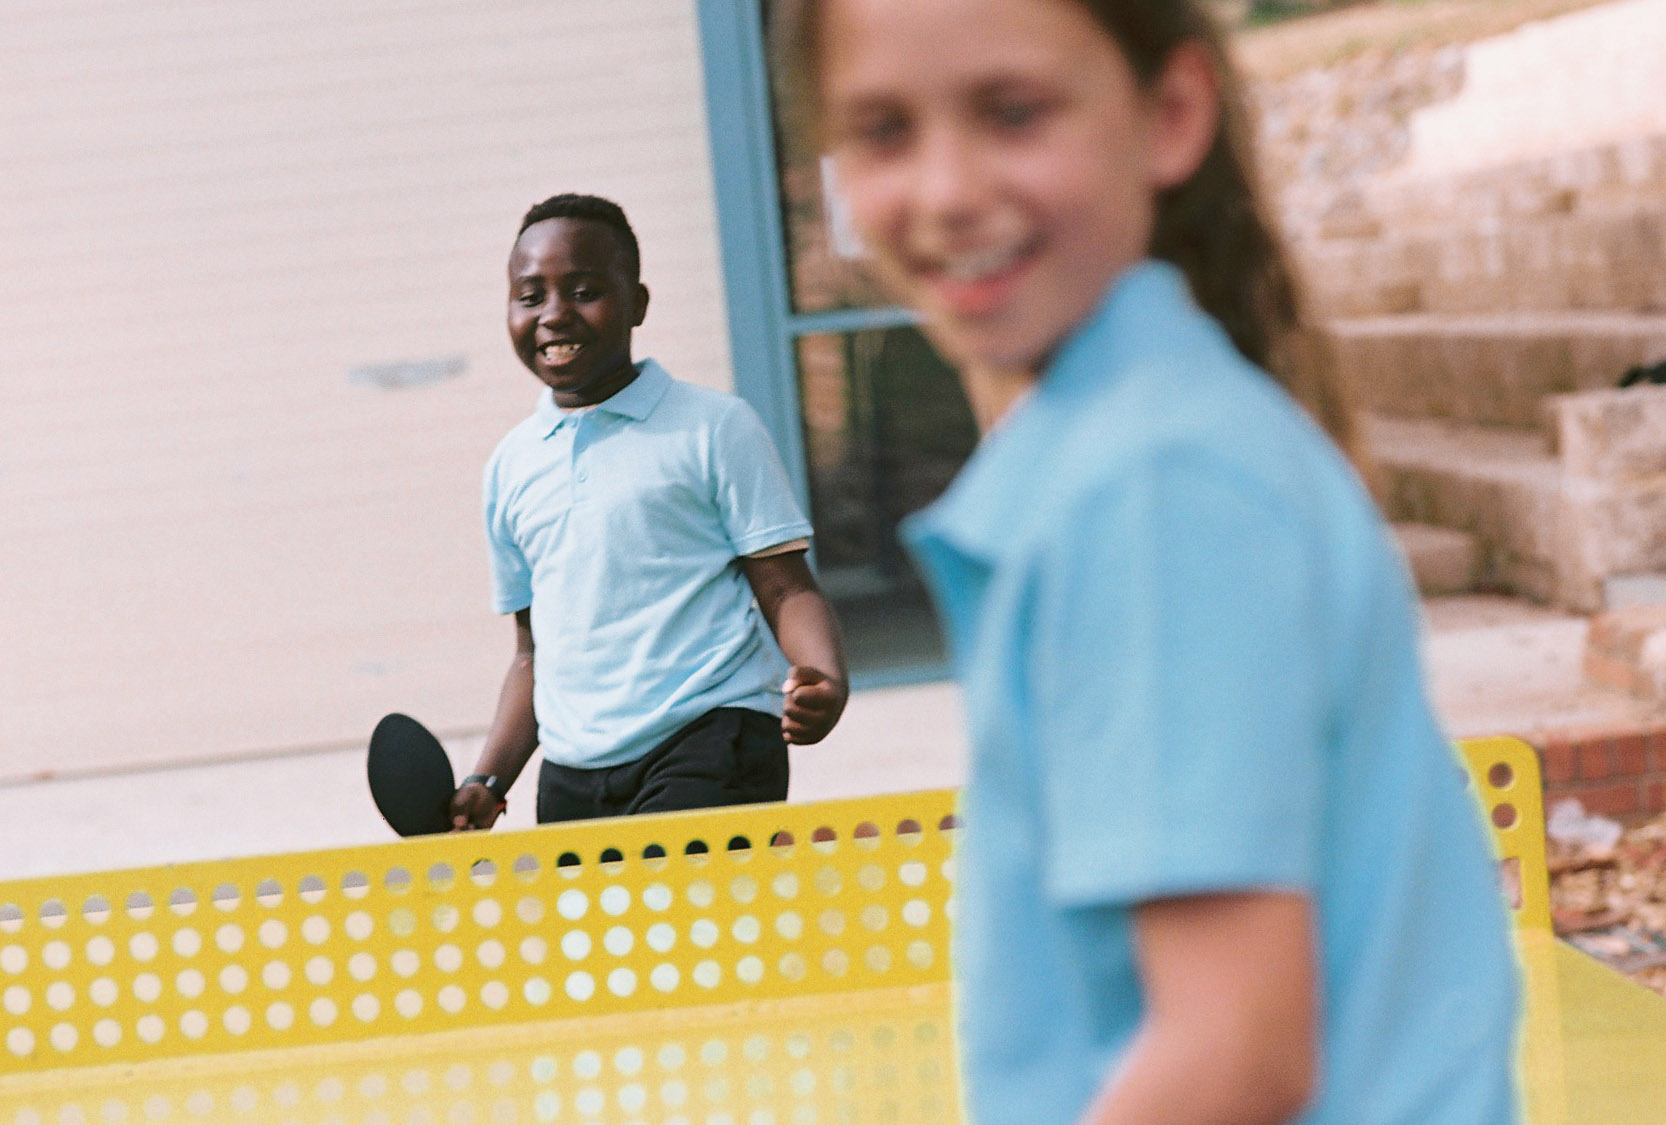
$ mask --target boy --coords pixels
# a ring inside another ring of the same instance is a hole
[[[509,263],[508,331],[519,359],[546,387],[535,413],[505,436],[485,467],[485,506],[496,609],[515,616],[516,649],[476,768],[452,797],[455,828],[488,828],[502,810],[506,792],[534,751],[542,749],[536,817],[545,822],[785,799],[788,779],[787,742],[810,744],[826,737],[849,695],[839,627],[805,562],[811,528],[798,508],[771,442],[753,411],[736,397],[672,380],[654,360],[632,361],[631,338],[648,310],[636,238],[621,208],[599,197],[563,193],[534,206],[523,220]],[[783,653],[791,667],[780,685]]]

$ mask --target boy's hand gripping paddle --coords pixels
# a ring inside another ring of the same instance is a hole
[[[398,712],[386,715],[376,726],[369,743],[367,763],[369,786],[377,807],[390,826],[402,837],[449,832],[453,826],[449,807],[456,788],[451,762],[437,738],[416,720]]]

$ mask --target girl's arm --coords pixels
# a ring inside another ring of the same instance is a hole
[[[804,550],[763,557],[744,557],[740,560],[759,606],[791,668],[784,690],[783,733],[788,742],[799,744],[818,743],[833,729],[848,699],[848,679],[839,624],[808,567]]]
[[[1275,1125],[1299,1114],[1315,1090],[1318,1052],[1317,968],[1311,904],[1303,895],[1287,892],[1255,891],[1155,900],[1135,908],[1136,954],[1146,1001],[1146,1018],[1123,1062],[1096,1099],[1081,1125]]]
[[[515,652],[501,689],[497,707],[474,770],[475,774],[498,777],[499,790],[506,793],[537,748],[538,734],[533,705],[534,644],[529,609],[521,609],[514,614],[516,639]],[[460,787],[452,799],[451,808],[454,828],[458,830],[490,828],[502,809],[497,796],[478,783]]]

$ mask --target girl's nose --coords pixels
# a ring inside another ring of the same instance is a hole
[[[975,219],[985,192],[984,178],[978,174],[976,146],[974,140],[951,124],[945,124],[923,133],[918,145],[913,173],[913,199],[921,217],[939,224],[958,226]]]

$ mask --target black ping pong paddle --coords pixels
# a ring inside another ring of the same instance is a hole
[[[369,743],[366,769],[373,799],[386,822],[402,837],[449,832],[452,826],[449,804],[457,788],[450,760],[438,739],[418,721],[399,712],[386,715],[376,726]]]

